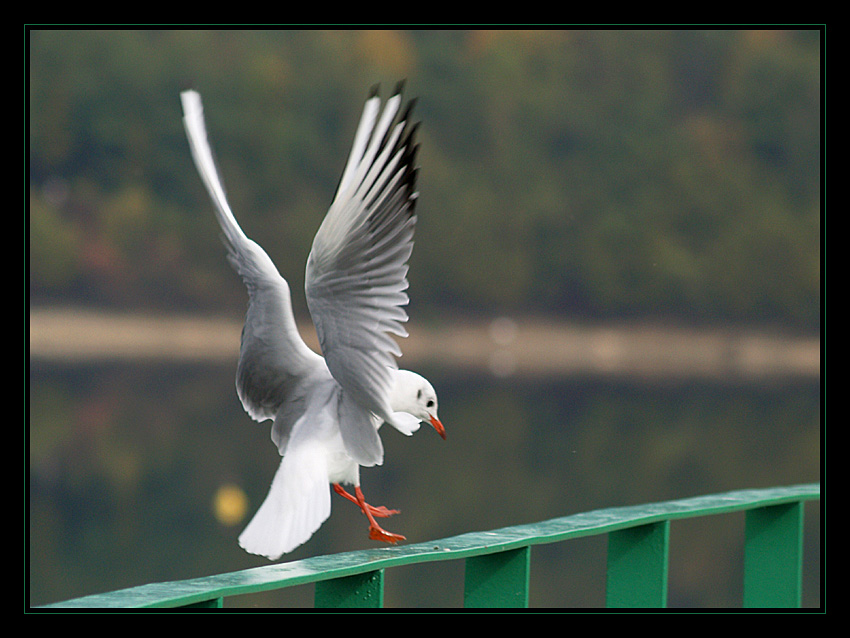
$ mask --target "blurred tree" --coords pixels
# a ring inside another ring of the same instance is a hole
[[[667,30],[485,31],[443,30],[38,30],[29,31],[29,138],[31,293],[33,302],[94,303],[136,308],[222,309],[223,294],[240,310],[244,292],[225,262],[205,194],[191,164],[181,126],[178,93],[191,85],[204,93],[210,133],[233,206],[247,233],[261,241],[297,292],[312,238],[333,195],[368,86],[380,81],[386,94],[405,75],[422,120],[421,216],[411,276],[418,312],[461,313],[533,312],[594,318],[649,317],[705,322],[768,321],[817,330],[820,317],[820,35],[818,31]],[[304,302],[296,292],[296,309],[304,313]]]

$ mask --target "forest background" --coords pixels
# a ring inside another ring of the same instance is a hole
[[[203,93],[211,136],[234,210],[249,235],[259,239],[297,291],[310,243],[333,194],[367,90],[380,81],[386,96],[399,79],[406,79],[406,94],[419,97],[415,113],[421,121],[419,225],[410,277],[416,318],[521,313],[587,320],[650,317],[699,324],[768,324],[811,333],[819,331],[821,270],[821,40],[819,31],[674,30],[516,31],[419,30],[329,31],[38,30],[30,33],[29,290],[32,305],[70,304],[144,311],[220,311],[222,291],[237,292],[241,284],[226,264],[207,200],[190,160],[180,118],[179,91],[192,87]],[[298,314],[306,312],[301,295],[294,295]]]

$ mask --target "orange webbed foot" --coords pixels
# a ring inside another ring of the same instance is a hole
[[[373,540],[385,542],[391,544],[395,544],[400,541],[406,540],[406,537],[402,535],[389,532],[377,526],[372,526],[370,529],[369,538]]]
[[[369,534],[369,538],[373,540],[394,544],[400,541],[407,540],[405,536],[389,532],[381,528],[375,521],[375,517],[388,517],[399,513],[399,510],[389,509],[384,506],[374,506],[367,504],[359,486],[355,486],[355,493],[354,497],[338,484],[334,484],[333,489],[340,495],[358,505],[363,513],[366,515],[370,523]]]

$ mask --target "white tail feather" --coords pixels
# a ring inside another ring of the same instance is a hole
[[[307,541],[330,515],[331,507],[330,492],[325,457],[321,450],[308,445],[288,450],[277,471],[265,500],[251,521],[239,537],[239,544],[245,551],[275,560]]]

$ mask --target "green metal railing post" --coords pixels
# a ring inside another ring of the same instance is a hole
[[[607,607],[641,607],[664,608],[667,604],[668,570],[669,521],[664,521],[609,532],[608,537],[606,603]]]
[[[384,572],[383,568],[378,570],[327,580],[319,581],[315,583],[314,603],[317,608],[383,608]]]
[[[530,556],[530,546],[465,559],[464,608],[527,608],[529,601]]]
[[[802,597],[802,553],[803,531],[803,505],[800,501],[750,510],[746,512],[745,527],[744,587],[744,607],[800,607]]]

